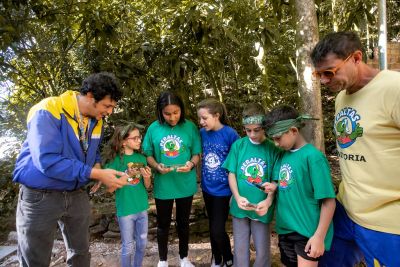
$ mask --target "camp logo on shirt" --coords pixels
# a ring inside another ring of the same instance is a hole
[[[175,135],[169,135],[167,136],[162,138],[160,143],[161,149],[161,153],[165,155],[166,157],[171,158],[175,158],[179,156],[180,152],[182,152],[183,148],[182,141],[180,137]]]
[[[254,183],[258,184],[262,183],[266,167],[266,165],[265,161],[259,158],[251,158],[243,162],[241,169],[242,173],[243,173],[241,178],[246,180],[246,181],[249,185],[254,186]]]
[[[280,169],[279,176],[279,181],[278,185],[280,190],[281,189],[285,190],[291,187],[289,186],[294,183],[294,180],[292,176],[292,171],[293,173],[291,166],[288,164],[283,164]]]
[[[126,168],[125,173],[129,175],[128,181],[128,185],[137,186],[135,185],[139,184],[141,176],[140,169],[140,168],[144,167],[144,164],[142,163],[137,163],[129,162],[127,165],[127,170]]]
[[[204,161],[205,159],[205,165],[207,169],[211,171],[215,171],[220,166],[221,162],[217,154],[213,153],[209,153],[205,156]]]
[[[357,138],[363,136],[363,129],[358,122],[361,118],[355,109],[349,107],[345,107],[336,114],[334,124],[334,130],[339,147],[346,148],[350,146],[355,142]]]

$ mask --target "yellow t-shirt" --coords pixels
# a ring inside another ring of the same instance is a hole
[[[340,159],[340,166],[343,179],[339,187],[338,199],[344,206],[350,218],[358,224],[372,230],[396,234],[400,234],[399,218],[400,214],[400,73],[392,71],[382,71],[361,90],[348,96],[345,91],[340,92],[336,98],[334,128],[337,141],[338,154]]]

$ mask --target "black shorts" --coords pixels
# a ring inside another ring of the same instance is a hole
[[[321,257],[315,258],[307,256],[307,254],[304,250],[309,238],[308,238],[297,233],[291,233],[279,235],[279,246],[281,257],[281,262],[288,267],[297,267],[297,255],[298,255],[307,260],[314,261],[318,261]]]

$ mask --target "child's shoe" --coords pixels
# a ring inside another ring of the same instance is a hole
[[[168,267],[168,262],[166,261],[159,261],[157,265],[157,267]]]
[[[180,267],[195,267],[189,260],[187,257],[182,258],[184,259],[180,259]]]
[[[215,260],[213,256],[212,255],[211,267],[221,267],[221,265],[219,264],[215,264]]]
[[[225,262],[224,262],[222,266],[225,267],[229,267],[233,266],[233,260],[229,260]]]

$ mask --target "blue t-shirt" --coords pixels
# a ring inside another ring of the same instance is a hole
[[[202,190],[211,195],[216,196],[230,196],[231,192],[229,187],[228,176],[228,171],[221,167],[225,160],[233,143],[240,137],[234,129],[228,126],[224,125],[219,131],[206,131],[203,127],[200,131],[200,134],[202,142],[202,149],[203,153],[202,158],[202,178],[201,180]]]

